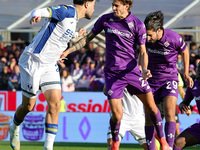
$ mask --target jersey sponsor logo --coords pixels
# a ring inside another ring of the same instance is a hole
[[[107,31],[108,33],[112,33],[116,34],[127,37],[127,38],[131,38],[133,35],[133,34],[129,32],[130,33],[127,33],[120,31],[116,29],[112,29],[108,28]]]
[[[164,50],[166,51],[153,49],[148,48],[148,51],[152,53],[163,55],[168,55],[170,52],[170,50]]]
[[[170,45],[168,41],[167,40],[164,44],[165,47],[168,47]]]

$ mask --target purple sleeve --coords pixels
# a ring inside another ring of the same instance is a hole
[[[103,25],[103,16],[101,16],[95,23],[93,29],[92,27],[92,32],[96,35],[100,33],[103,29],[104,28]]]
[[[182,52],[185,50],[187,45],[186,44],[182,37],[177,33],[176,38],[176,40],[175,47],[177,51]]]
[[[192,93],[192,89],[188,87],[186,90],[186,95],[185,93],[184,101],[185,101],[189,104],[193,99],[194,97]]]
[[[140,45],[145,45],[146,39],[146,30],[145,26],[143,22],[140,22],[140,24],[138,24],[138,37],[137,35],[138,40],[137,44]]]

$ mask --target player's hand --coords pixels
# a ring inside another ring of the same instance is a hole
[[[144,80],[146,80],[151,77],[152,77],[152,75],[150,71],[151,70],[142,70],[142,76]]]
[[[193,80],[189,75],[185,75],[184,73],[184,79],[188,87],[192,88],[194,84]]]
[[[78,33],[79,37],[85,34],[86,33],[86,29],[80,28],[82,29],[79,29]]]
[[[62,64],[64,62],[63,58],[66,58],[68,56],[69,52],[69,50],[67,50],[63,52],[60,56],[59,62],[60,61]]]
[[[187,116],[190,116],[192,113],[190,106],[187,106],[190,108],[185,112]]]
[[[35,16],[31,18],[29,22],[30,22],[31,26],[32,25],[40,21],[41,19],[41,17],[40,17]]]
[[[179,105],[179,108],[182,114],[184,114],[188,112],[189,112],[190,108],[190,106],[188,106],[181,102]]]

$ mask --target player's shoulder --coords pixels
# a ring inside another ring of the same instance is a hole
[[[176,32],[172,30],[168,29],[164,29],[164,35],[167,40],[172,42],[176,42],[182,40],[182,37]]]
[[[75,16],[75,11],[76,13],[75,7],[71,5],[66,5],[63,4],[59,5],[50,7],[53,11],[57,11],[64,16],[70,18]]]
[[[76,13],[75,7],[71,5],[63,5],[63,9],[64,7],[66,12],[67,17],[70,17],[68,18],[73,17],[74,17]]]
[[[139,24],[144,25],[144,24],[141,20],[131,13],[130,14],[128,17],[128,19],[132,21],[136,24],[141,25]]]
[[[101,17],[102,19],[109,20],[111,19],[111,21],[114,17],[113,13],[109,13],[107,14],[103,14]]]

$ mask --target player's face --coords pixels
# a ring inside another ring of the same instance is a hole
[[[93,1],[89,1],[85,2],[87,3],[87,10],[85,16],[86,19],[91,19],[92,17],[93,11],[94,13],[95,0]]]
[[[158,39],[158,31],[148,30],[147,31],[147,41],[152,42],[150,43],[155,43]]]
[[[113,0],[112,3],[112,7],[114,15],[118,18],[122,19],[126,18],[129,13],[129,7],[131,7],[127,4],[128,5],[123,5],[123,3],[121,1],[117,0]]]

